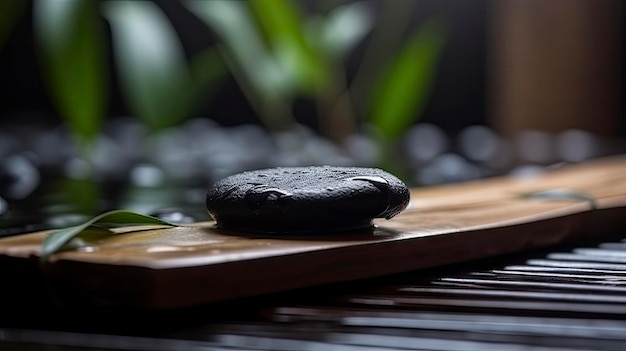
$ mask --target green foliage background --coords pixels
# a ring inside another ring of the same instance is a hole
[[[363,122],[375,126],[377,140],[385,148],[402,134],[404,130],[419,118],[428,100],[437,64],[446,36],[445,24],[432,19],[410,33],[411,15],[416,2],[411,0],[386,1],[377,17],[368,1],[341,2],[324,12],[304,11],[297,0],[257,0],[241,1],[219,0],[186,0],[182,3],[217,36],[216,44],[187,60],[174,26],[155,3],[147,1],[98,1],[33,0],[33,31],[42,69],[49,93],[60,113],[82,145],[89,145],[99,132],[108,100],[108,62],[103,29],[106,21],[111,26],[113,55],[124,98],[134,114],[154,132],[178,124],[193,113],[195,102],[209,98],[209,92],[219,86],[228,72],[232,75],[260,120],[272,131],[294,128],[293,106],[295,99],[304,97],[314,103],[321,132],[340,146]],[[8,37],[17,18],[24,15],[22,0],[4,0],[0,6],[0,45]],[[366,49],[354,79],[348,82],[346,78],[346,57],[361,43]]]

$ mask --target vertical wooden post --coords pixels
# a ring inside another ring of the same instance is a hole
[[[532,129],[555,132],[570,128],[579,128],[602,135],[614,135],[618,133],[621,108],[620,83],[622,75],[620,1],[616,0],[498,0],[493,2],[492,48],[488,68],[490,72],[491,124],[504,135],[510,136],[521,130]]]

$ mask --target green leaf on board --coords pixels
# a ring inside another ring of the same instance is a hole
[[[121,0],[103,3],[103,11],[111,26],[114,52],[119,68],[121,82],[128,103],[136,115],[144,121],[153,131],[174,125],[182,120],[189,112],[191,103],[193,99],[191,78],[186,63],[182,46],[173,27],[163,12],[153,2]]]
[[[581,201],[588,202],[591,209],[597,209],[597,200],[591,195],[577,190],[565,188],[554,188],[556,189],[551,189],[526,193],[521,195],[522,198],[527,199],[549,200],[566,201]]]
[[[74,132],[83,142],[92,140],[99,130],[104,115],[105,95],[107,83],[104,58],[106,57],[103,42],[103,30],[97,9],[98,2],[89,1],[35,0],[33,7],[33,16],[35,37],[41,55],[44,77],[54,102],[63,118]]]
[[[54,253],[68,249],[76,248],[76,243],[72,244],[73,240],[80,239],[87,242],[97,240],[116,235],[110,228],[122,226],[153,225],[166,226],[176,226],[176,225],[154,217],[124,210],[114,210],[99,215],[79,225],[73,227],[57,230],[49,234],[44,240],[41,249],[40,256],[41,262],[47,262],[48,258]]]
[[[436,21],[429,21],[415,31],[407,43],[380,76],[372,91],[371,120],[372,124],[377,127],[385,139],[391,140],[397,137],[418,118],[425,107],[428,99],[435,74],[438,59],[444,43],[445,35],[445,29],[442,24]]]

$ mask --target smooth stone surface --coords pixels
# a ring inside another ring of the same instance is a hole
[[[240,173],[226,178],[214,184],[208,192],[206,200],[207,209],[216,221],[219,228],[234,231],[283,233],[292,232],[340,231],[371,227],[373,218],[391,218],[405,209],[409,201],[409,190],[400,179],[380,169],[370,168],[320,166],[312,167],[292,167],[267,169]]]

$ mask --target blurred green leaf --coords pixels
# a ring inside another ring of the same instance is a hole
[[[190,75],[192,80],[192,97],[193,105],[205,105],[212,100],[220,85],[220,80],[226,76],[227,68],[217,49],[213,48],[208,48],[196,54],[190,59],[189,66]]]
[[[87,177],[84,179],[61,179],[54,184],[54,190],[47,202],[58,208],[58,213],[74,213],[88,215],[93,215],[97,213],[97,209],[101,204],[101,190],[98,183],[91,177]]]
[[[333,9],[325,16],[312,19],[310,24],[307,29],[307,35],[325,51],[330,55],[337,58],[342,58],[361,41],[374,26],[374,18],[369,6],[365,3],[361,2],[355,2],[339,6]]]
[[[192,13],[205,22],[218,36],[222,41],[215,46],[223,59],[242,91],[265,125],[272,130],[279,130],[290,127],[292,121],[289,106],[297,87],[297,79],[276,58],[269,50],[261,34],[256,25],[248,3],[239,1],[221,0],[206,1],[192,0],[185,3]]]
[[[189,62],[189,68],[193,84],[196,91],[207,85],[213,86],[215,82],[224,76],[226,72],[226,68],[222,59],[216,49],[211,48],[202,51],[194,55]]]
[[[379,76],[378,83],[373,88],[371,111],[371,121],[380,131],[385,139],[390,140],[396,138],[419,117],[425,106],[430,93],[436,69],[438,59],[445,40],[445,30],[441,23],[435,21],[431,21],[426,23],[414,33],[404,48],[394,58],[386,70]]]
[[[77,226],[58,230],[51,233],[44,239],[40,254],[40,260],[45,263],[51,255],[62,250],[67,248],[68,244],[74,239],[80,238],[100,240],[110,236],[117,235],[108,228],[123,226],[150,225],[171,226],[176,226],[176,225],[157,218],[124,210],[116,210],[101,214]],[[77,245],[69,245],[69,248],[75,248]]]
[[[294,80],[282,66],[271,56],[259,31],[254,25],[254,19],[248,5],[244,2],[225,0],[206,1],[202,0],[193,0],[186,3],[189,9],[208,25],[221,39],[229,53],[224,59],[235,61],[230,63],[231,70],[240,70],[242,75],[236,75],[240,84],[249,84],[254,91],[264,100],[274,100],[290,94],[293,89]],[[240,80],[246,78],[245,82]]]
[[[0,48],[3,47],[11,32],[21,17],[28,2],[21,0],[5,0],[0,2]]]
[[[269,42],[275,55],[282,66],[287,68],[298,80],[301,90],[306,93],[315,93],[325,89],[331,76],[331,71],[326,57],[312,47],[305,36],[304,23],[300,10],[296,6],[296,2],[288,0],[248,0],[258,22]]]
[[[111,24],[115,57],[119,67],[122,86],[128,103],[138,117],[144,120],[152,130],[158,130],[175,124],[183,119],[189,111],[192,98],[192,84],[186,64],[183,49],[173,27],[157,5],[152,2],[123,0],[125,1],[110,1],[103,4],[104,14]]]
[[[34,0],[34,31],[41,55],[44,71],[44,76],[53,99],[62,116],[78,136],[84,141],[92,140],[98,131],[104,114],[104,102],[107,82],[105,78],[104,47],[102,42],[103,32],[97,10],[97,1]]]

